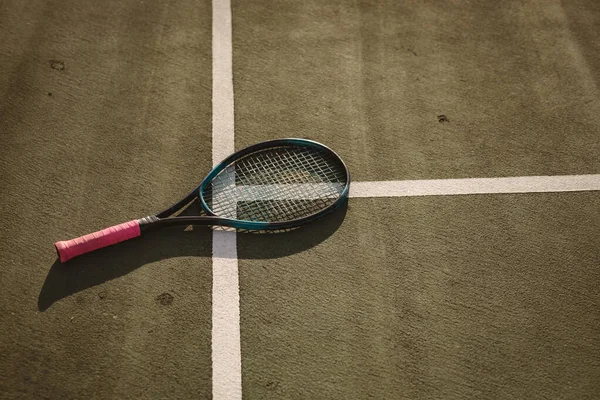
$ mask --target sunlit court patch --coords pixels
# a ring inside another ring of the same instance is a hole
[[[235,108],[236,142],[239,147],[285,134],[324,142],[337,141],[336,148],[347,161],[355,181],[599,174],[600,118],[597,107],[594,77],[600,69],[596,56],[597,33],[591,16],[595,14],[592,2],[569,2],[553,9],[546,3],[521,3],[461,2],[449,7],[443,3],[388,1],[323,1],[281,2],[275,7],[268,1],[253,0],[232,3],[233,31],[233,74],[235,78]]]
[[[596,243],[600,230],[597,224],[600,140],[594,76],[594,13],[591,1],[549,7],[545,4],[467,2],[453,5],[418,2],[284,2],[274,8],[272,3],[258,0],[232,3],[236,148],[285,134],[329,143],[346,161],[354,179],[347,213],[282,236],[238,235],[242,371],[242,393],[249,398],[479,398],[584,397],[596,390],[594,360],[600,356],[594,344],[597,323],[588,311],[600,303],[592,282],[598,280]]]
[[[238,235],[240,283],[243,390],[247,397],[275,398],[308,397],[312,394],[330,398],[385,398],[391,393],[404,393],[406,398],[460,393],[460,397],[491,397],[509,375],[512,383],[502,389],[507,396],[518,398],[537,396],[555,397],[562,393],[566,382],[586,383],[586,375],[600,355],[595,344],[597,322],[591,313],[573,311],[592,309],[600,300],[595,284],[600,278],[596,261],[600,255],[594,243],[600,235],[600,224],[595,217],[600,204],[597,192],[570,193],[500,194],[488,195],[353,199],[343,222],[318,225],[277,237]]]

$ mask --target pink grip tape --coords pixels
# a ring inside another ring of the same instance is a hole
[[[137,219],[117,225],[70,240],[56,242],[55,246],[59,255],[61,262],[65,262],[74,257],[133,238],[140,236],[140,227]]]

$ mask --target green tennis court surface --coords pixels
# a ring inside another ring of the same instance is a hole
[[[41,1],[0,3],[0,183],[2,222],[0,233],[0,389],[3,398],[428,399],[592,399],[600,397],[600,175],[600,33],[600,6],[594,1],[491,2],[303,1]],[[565,176],[588,176],[587,184],[574,191],[420,196],[351,198],[346,208],[308,227],[277,235],[214,233],[209,228],[168,229],[60,264],[52,243],[161,210],[184,195],[207,173],[222,146],[236,148],[279,137],[305,137],[326,144],[343,156],[355,182],[381,181],[382,190],[393,187],[384,181]]]

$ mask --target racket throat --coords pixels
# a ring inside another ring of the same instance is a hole
[[[237,221],[225,218],[214,216],[194,216],[184,217],[164,218],[160,218],[155,215],[144,217],[138,220],[140,228],[140,233],[143,234],[149,232],[158,228],[162,228],[176,226],[187,226],[192,225],[207,226],[218,225],[232,227],[238,227],[239,223]]]

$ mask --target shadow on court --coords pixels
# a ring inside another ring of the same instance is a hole
[[[212,257],[212,230],[207,227],[197,227],[192,230],[186,230],[182,227],[173,227],[151,232],[144,236],[77,257],[64,264],[57,259],[51,267],[38,297],[38,310],[45,311],[56,301],[105,282],[125,275],[147,264],[164,259],[183,256]],[[322,219],[289,232],[260,234],[246,233],[244,239],[256,251],[244,254],[245,258],[265,259],[282,257],[307,250],[325,240],[339,228],[347,212],[347,201],[339,209]],[[192,205],[180,215],[198,215],[198,205]]]

